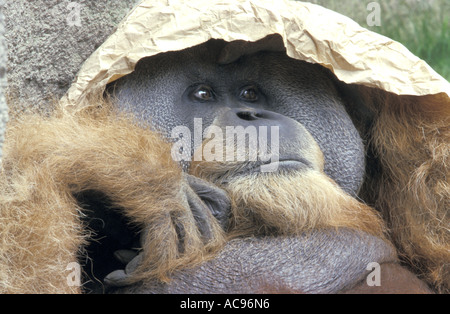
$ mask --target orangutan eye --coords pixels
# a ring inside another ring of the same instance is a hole
[[[241,100],[249,102],[254,102],[258,100],[258,95],[259,93],[257,87],[253,86],[248,86],[244,88],[243,88],[240,93],[239,96]]]
[[[192,99],[198,101],[203,102],[210,101],[215,99],[215,96],[213,91],[211,87],[206,85],[199,85],[198,87],[194,89],[192,93],[190,95]]]

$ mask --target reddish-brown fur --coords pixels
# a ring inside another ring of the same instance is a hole
[[[392,240],[399,250],[404,261],[418,274],[441,292],[446,293],[450,292],[450,217],[448,213],[450,205],[450,105],[446,94],[420,97],[408,96],[401,97],[373,89],[361,88],[360,92],[365,98],[365,102],[377,115],[368,137],[381,166],[380,172],[367,180],[363,195],[367,201],[382,212],[384,218],[387,222]]]

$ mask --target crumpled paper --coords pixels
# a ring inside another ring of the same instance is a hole
[[[256,41],[272,34],[281,34],[288,55],[293,58],[320,64],[332,70],[339,79],[349,84],[354,83],[377,88],[400,95],[432,95],[442,93],[446,94],[450,106],[450,83],[440,76],[425,62],[414,55],[398,42],[365,29],[347,17],[314,4],[284,0],[240,0],[236,1],[214,0],[143,0],[126,16],[117,29],[85,62],[67,93],[61,100],[64,106],[81,106],[90,95],[103,92],[107,84],[133,71],[137,62],[142,58],[169,51],[180,50],[200,44],[212,38],[230,41],[239,40]]]

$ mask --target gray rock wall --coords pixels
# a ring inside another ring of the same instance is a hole
[[[4,133],[6,125],[8,118],[8,108],[5,100],[4,93],[6,86],[7,81],[6,76],[6,62],[7,58],[6,51],[6,44],[4,38],[4,19],[3,14],[4,0],[0,0],[0,163],[2,158],[2,148],[4,140]]]
[[[59,98],[66,92],[80,67],[86,58],[114,31],[116,26],[139,0],[79,0],[75,1],[61,0],[15,0],[5,2],[4,8],[6,32],[5,36],[8,46],[8,61],[7,66],[8,92],[9,96],[13,97],[15,106],[36,108],[40,110],[45,109],[46,105],[45,100]]]

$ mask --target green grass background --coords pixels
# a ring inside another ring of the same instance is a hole
[[[347,16],[358,22],[361,26],[391,38],[403,44],[413,53],[424,60],[435,70],[450,82],[450,0],[380,0],[376,1],[362,0],[310,0],[306,1],[318,4]],[[381,10],[381,26],[368,26],[367,21],[367,16],[372,12],[367,10],[367,5],[371,2],[376,2],[380,4]]]

